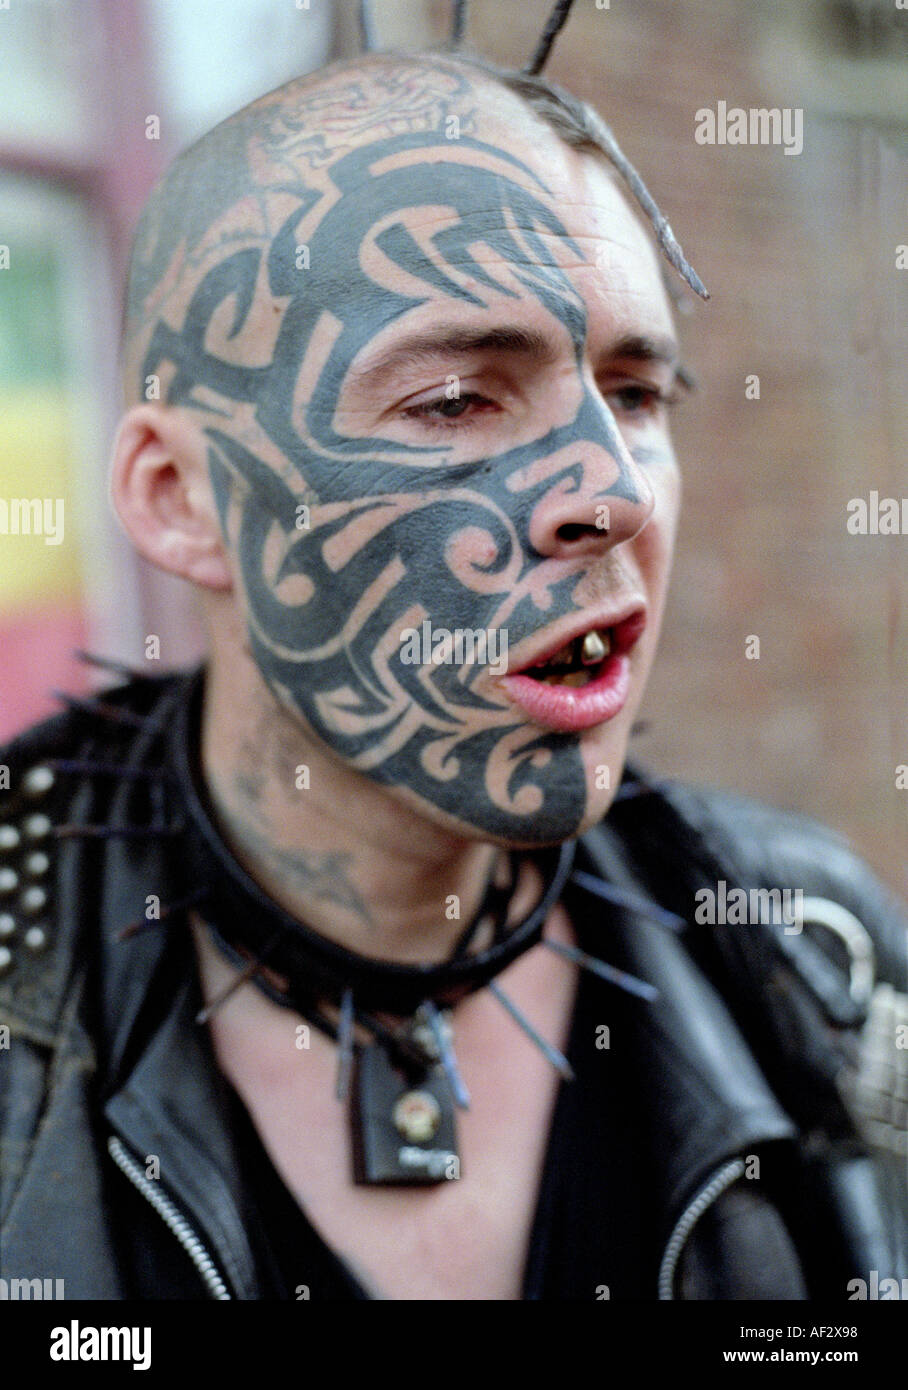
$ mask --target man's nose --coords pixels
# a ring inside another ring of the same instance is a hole
[[[609,549],[636,536],[648,522],[655,508],[655,494],[643,470],[635,463],[619,435],[613,452],[594,441],[577,441],[546,460],[553,482],[536,503],[530,519],[529,540],[535,550],[544,556],[566,558]]]

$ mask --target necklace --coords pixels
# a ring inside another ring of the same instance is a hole
[[[469,1094],[460,1074],[454,1050],[451,1007],[468,994],[488,986],[564,1075],[571,1075],[566,1059],[544,1040],[497,987],[494,976],[541,941],[545,921],[565,886],[575,855],[571,841],[545,857],[550,871],[542,896],[530,912],[487,950],[468,957],[461,948],[487,914],[483,903],[446,963],[429,967],[380,962],[343,950],[336,975],[319,956],[323,939],[271,902],[264,908],[256,885],[251,899],[242,895],[247,886],[207,868],[203,921],[214,945],[240,971],[228,988],[203,1008],[198,1021],[203,1022],[243,984],[251,979],[271,1000],[290,1008],[334,1039],[338,1048],[336,1094],[339,1101],[350,1101],[353,1170],[356,1183],[369,1185],[437,1183],[461,1176],[456,1134],[456,1108],[469,1108]],[[251,917],[267,911],[273,931],[261,953],[250,962],[235,933],[227,936],[221,923],[242,921],[244,941]],[[205,855],[191,833],[184,838],[195,877],[205,872]],[[291,956],[301,975],[285,976],[286,987],[277,986],[268,976]],[[319,985],[304,970],[312,947],[314,937]],[[386,979],[393,987],[394,1008],[378,998]],[[225,898],[231,902],[230,917],[222,915]],[[357,1002],[360,992],[371,1003],[368,1008]],[[385,1021],[389,1013],[398,1019],[396,1027]],[[288,930],[298,938],[288,943]]]
[[[456,1136],[456,1107],[467,1108],[470,1100],[455,1058],[450,1011],[462,997],[495,983],[495,977],[541,940],[546,919],[562,893],[574,862],[574,841],[533,855],[545,883],[540,898],[518,923],[505,925],[515,874],[505,889],[490,877],[478,909],[444,962],[414,965],[375,959],[350,951],[310,928],[266,895],[233,855],[217,828],[197,761],[200,682],[190,699],[182,702],[171,725],[170,752],[183,812],[181,850],[188,879],[200,892],[199,913],[212,942],[239,971],[230,986],[201,1011],[202,1023],[239,987],[250,980],[273,1001],[292,1010],[335,1040],[338,1050],[336,1096],[350,1101],[354,1177],[361,1184],[421,1184],[442,1182],[461,1175]],[[480,925],[491,918],[492,942],[477,951],[469,949]],[[569,1075],[568,1063],[546,1043],[545,1052]],[[518,1020],[538,1043],[544,1042],[516,1010]],[[516,1007],[496,990],[513,1015]]]

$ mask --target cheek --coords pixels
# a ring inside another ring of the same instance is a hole
[[[498,557],[499,549],[491,533],[476,526],[467,526],[456,531],[444,546],[444,562],[454,575],[474,572],[478,575],[491,569]]]
[[[655,507],[649,522],[634,540],[634,549],[651,607],[650,626],[656,635],[664,607],[673,557],[681,499],[681,479],[677,464],[672,457],[664,462],[647,469],[647,476],[655,493]]]

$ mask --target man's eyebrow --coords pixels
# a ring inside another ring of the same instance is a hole
[[[424,359],[487,351],[495,351],[542,359],[553,357],[556,349],[551,339],[542,333],[519,325],[502,325],[486,329],[450,328],[418,334],[400,340],[375,360],[353,373],[359,384],[378,384],[394,370],[410,365],[419,365]]]
[[[606,356],[613,359],[627,359],[664,364],[677,369],[680,361],[680,348],[672,336],[646,335],[631,335],[624,336],[609,346]]]
[[[519,325],[500,325],[486,329],[445,328],[412,335],[397,342],[374,360],[352,374],[359,386],[379,386],[393,371],[409,366],[423,364],[427,359],[481,352],[503,352],[543,361],[554,357],[556,349],[551,339],[541,332]],[[611,343],[604,355],[611,360],[631,360],[663,364],[679,370],[679,346],[672,336],[628,334]]]

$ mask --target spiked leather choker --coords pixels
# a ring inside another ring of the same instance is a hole
[[[469,955],[457,950],[447,962],[411,965],[374,959],[349,951],[303,924],[265,894],[237,861],[216,828],[197,765],[198,736],[192,719],[200,691],[182,706],[173,725],[172,754],[187,821],[180,848],[186,854],[189,881],[205,889],[204,914],[216,935],[232,948],[238,945],[289,982],[283,1001],[295,1008],[315,998],[326,998],[339,1005],[345,988],[353,988],[357,1006],[400,1016],[411,1015],[426,999],[445,1007],[485,985],[516,958],[540,942],[545,919],[561,893],[573,863],[574,842],[538,852],[534,857],[547,881],[543,896],[532,911],[485,950]],[[492,887],[486,893],[474,923],[486,914],[498,895]]]
[[[495,977],[520,956],[540,943],[547,916],[562,894],[574,861],[575,842],[533,853],[545,885],[540,899],[519,923],[504,926],[512,889],[489,884],[474,920],[460,936],[447,962],[413,965],[374,959],[349,951],[303,924],[267,896],[236,860],[215,825],[197,759],[201,679],[178,709],[171,727],[170,752],[186,820],[180,843],[187,876],[198,892],[199,911],[217,948],[241,971],[228,990],[202,1010],[201,1022],[246,979],[335,1039],[339,1048],[337,1095],[343,1100],[353,1090],[354,1169],[358,1183],[437,1183],[460,1175],[453,1106],[467,1107],[470,1099],[456,1065],[449,1017],[442,1014],[471,992],[488,987],[566,1076],[571,1074],[566,1060],[539,1036],[495,984]],[[485,948],[469,954],[468,947],[479,923],[492,917],[495,924],[494,940]],[[400,1027],[390,1027],[377,1014],[401,1019]]]

